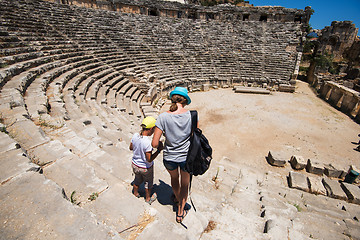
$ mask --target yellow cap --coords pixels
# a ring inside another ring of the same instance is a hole
[[[156,119],[153,117],[149,116],[149,117],[144,118],[143,122],[142,120],[142,125],[144,125],[146,129],[150,129],[154,127],[156,122]]]

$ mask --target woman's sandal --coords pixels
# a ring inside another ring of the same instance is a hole
[[[151,205],[157,198],[157,196],[155,192],[151,197],[149,201],[144,201],[147,203]]]
[[[176,222],[178,223],[182,223],[183,219],[184,219],[188,212],[189,211],[184,209],[183,212],[183,214],[182,215],[178,215],[178,213],[176,213]]]

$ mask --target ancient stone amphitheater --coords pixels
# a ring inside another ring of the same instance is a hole
[[[231,239],[306,239],[314,237],[332,239],[351,239],[358,226],[350,221],[338,223],[345,211],[340,209],[338,201],[326,197],[315,200],[310,193],[308,199],[315,213],[294,218],[297,208],[281,202],[284,194],[290,198],[300,198],[301,191],[280,188],[278,194],[268,191],[256,180],[241,180],[241,187],[237,187],[241,174],[224,159],[220,162],[225,188],[220,192],[209,195],[213,188],[208,176],[199,178],[194,188],[203,190],[192,194],[198,205],[197,212],[191,211],[183,225],[176,224],[170,198],[170,184],[163,181],[169,175],[163,170],[157,170],[159,201],[150,206],[131,194],[131,153],[127,147],[133,133],[139,130],[139,123],[144,116],[159,114],[157,106],[164,102],[167,93],[177,86],[184,86],[193,89],[210,85],[218,87],[230,86],[239,83],[276,87],[280,84],[289,84],[296,71],[305,13],[301,10],[292,10],[290,21],[280,17],[288,10],[283,8],[265,9],[266,17],[260,8],[252,8],[260,18],[253,21],[248,9],[244,8],[240,20],[234,21],[163,17],[86,8],[37,0],[0,0],[0,99],[1,135],[0,239]],[[329,225],[327,234],[311,226],[320,217],[321,223]],[[318,201],[330,202],[324,210],[317,205]],[[302,229],[308,217],[311,221],[307,230]],[[254,175],[250,170],[242,169],[242,175]],[[356,209],[356,205],[347,204],[347,210]]]

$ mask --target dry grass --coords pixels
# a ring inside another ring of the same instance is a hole
[[[56,125],[49,122],[43,119],[39,118],[40,119],[35,119],[34,121],[35,125],[45,128],[49,128],[54,130],[62,128],[64,124],[60,124]]]
[[[215,229],[216,225],[216,222],[212,220],[210,220],[205,230],[204,229],[204,233],[207,233],[214,229]]]
[[[145,213],[140,219],[138,223],[132,226],[129,230],[130,231],[131,231],[130,235],[125,239],[129,240],[135,240],[141,232],[145,229],[147,225],[154,221],[155,218],[147,213]]]

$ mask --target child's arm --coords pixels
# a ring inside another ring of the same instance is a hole
[[[152,162],[159,154],[163,148],[163,145],[161,141],[160,141],[158,145],[158,149],[153,153],[150,151],[145,153],[146,157],[148,162]]]
[[[132,141],[129,146],[129,150],[133,150],[133,146]]]
[[[158,149],[157,151],[153,152],[155,153],[149,152],[144,153],[146,154],[146,158],[148,162],[152,162],[159,154],[160,152]]]

